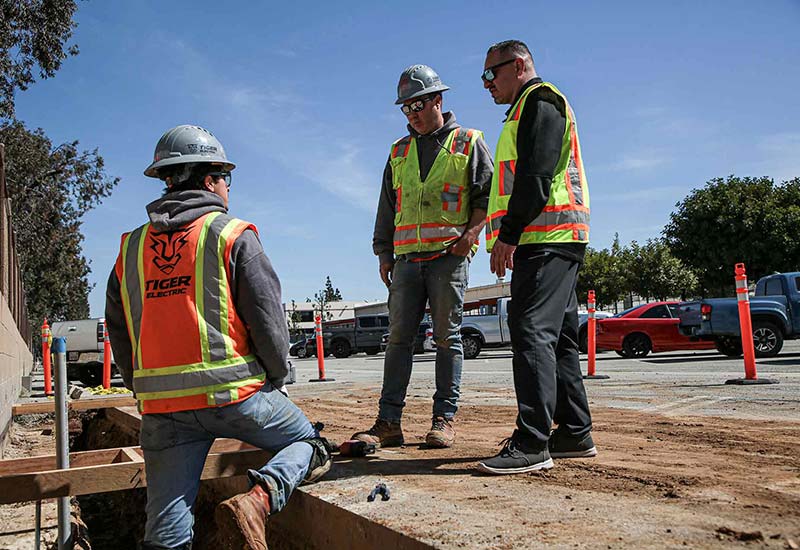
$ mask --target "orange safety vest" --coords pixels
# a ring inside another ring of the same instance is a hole
[[[144,414],[173,412],[222,406],[244,400],[260,389],[266,378],[265,370],[251,352],[247,329],[237,312],[231,296],[229,265],[231,250],[236,239],[247,229],[258,230],[251,224],[214,211],[174,231],[156,233],[148,223],[122,236],[121,251],[116,263],[116,273],[121,283],[121,294],[132,350],[133,384],[140,411]]]

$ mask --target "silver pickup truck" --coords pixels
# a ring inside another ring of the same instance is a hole
[[[100,318],[53,322],[51,329],[53,337],[66,337],[68,379],[77,379],[90,386],[99,385],[102,381],[102,370],[104,358],[104,319]],[[112,355],[112,370],[114,368]]]
[[[511,298],[498,298],[496,303],[483,304],[475,308],[464,312],[461,331],[465,359],[473,359],[478,356],[482,348],[503,347],[511,344],[508,323],[508,306]],[[584,311],[579,311],[579,347],[582,354],[587,352],[587,327],[588,313]],[[610,316],[610,313],[598,311],[595,318],[602,318]]]

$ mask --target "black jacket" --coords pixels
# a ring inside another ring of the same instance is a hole
[[[525,227],[540,214],[549,199],[552,180],[561,152],[562,140],[566,125],[566,106],[561,98],[548,89],[541,87],[530,94],[520,115],[517,136],[517,151],[518,155],[513,190],[509,201],[507,214],[502,218],[498,239],[509,245],[517,245]],[[586,247],[583,243],[522,244],[515,253],[522,255],[544,251],[555,253],[582,263]],[[526,89],[543,80],[537,77],[526,83],[520,91],[518,99]],[[510,115],[511,107],[506,113],[506,118]]]

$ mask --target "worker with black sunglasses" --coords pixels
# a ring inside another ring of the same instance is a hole
[[[442,112],[443,94],[448,88],[433,69],[425,65],[413,65],[401,73],[395,102],[406,117],[408,134],[393,143],[384,171],[373,237],[373,251],[379,258],[379,274],[389,290],[390,333],[384,363],[384,374],[377,421],[369,430],[355,434],[354,438],[386,447],[403,445],[404,439],[400,423],[411,373],[414,340],[428,303],[430,308],[436,351],[436,391],[433,397],[432,424],[425,438],[426,447],[450,447],[456,438],[452,420],[457,411],[464,351],[460,332],[464,294],[467,285],[469,261],[476,250],[480,233],[485,223],[493,167],[491,155],[480,131],[459,126],[453,112]]]
[[[589,191],[579,142],[576,118],[564,94],[554,85],[538,77],[529,48],[519,40],[508,40],[489,47],[481,80],[497,105],[509,105],[494,157],[497,165],[490,195],[486,239],[491,271],[502,278],[507,270],[513,270],[508,322],[513,351],[512,365],[518,408],[516,428],[503,442],[499,454],[478,463],[478,471],[490,474],[516,474],[554,467],[553,459],[593,457],[598,453],[593,441],[590,409],[580,371],[576,279],[589,239]]]

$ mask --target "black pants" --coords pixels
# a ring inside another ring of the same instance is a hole
[[[509,326],[513,350],[513,375],[519,411],[516,426],[530,444],[546,444],[554,421],[571,435],[582,436],[591,431],[591,418],[579,363],[577,299],[575,291],[579,262],[548,252],[524,252],[518,249],[514,257],[514,267],[511,284],[511,303],[509,307]]]

